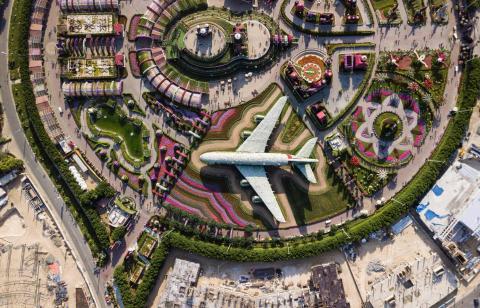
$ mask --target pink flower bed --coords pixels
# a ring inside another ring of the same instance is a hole
[[[359,124],[357,122],[353,121],[351,123],[351,129],[353,134],[355,134],[359,127]]]
[[[387,163],[388,162],[392,162],[395,161],[395,157],[394,157],[390,155],[386,158]]]
[[[219,213],[224,221],[224,222],[229,223],[234,223],[242,227],[248,224],[248,223],[238,216],[235,212],[231,203],[227,201],[221,193],[213,192],[209,188],[193,179],[184,173],[179,180],[180,181],[176,184],[183,189],[193,194],[197,194],[202,197],[209,200],[209,201]]]
[[[130,25],[128,33],[128,40],[130,41],[134,41],[136,38],[137,30],[141,15],[136,15],[131,18]]]
[[[357,107],[354,112],[353,115],[354,118],[358,118],[362,113],[363,108],[361,106],[357,106]]]
[[[211,123],[210,131],[214,132],[218,132],[222,131],[225,124],[226,123],[236,114],[236,108],[232,108],[225,111],[221,111],[215,112],[212,116],[211,120],[212,124]]]
[[[227,214],[225,210],[216,200],[211,194],[205,191],[201,190],[189,185],[185,182],[185,177],[181,177],[177,182],[175,186],[191,194],[207,200],[210,204],[220,216],[223,222],[227,223],[228,224],[232,223],[232,221]],[[197,200],[197,204],[199,203]]]
[[[365,151],[363,154],[367,157],[371,158],[376,157],[376,154],[374,152],[370,151]]]
[[[425,123],[421,120],[420,120],[417,125],[412,132],[414,135],[414,144],[412,144],[416,147],[420,147],[425,137],[425,130],[426,132]]]
[[[165,200],[166,203],[170,204],[170,205],[185,211],[189,213],[194,214],[198,216],[202,216],[200,211],[197,209],[187,206],[176,200],[170,196],[168,196]]]
[[[410,150],[408,150],[400,154],[398,158],[400,160],[398,161],[403,161],[409,158],[412,154]]]
[[[198,205],[199,201],[189,197],[189,196],[182,194],[171,193],[165,200],[165,201],[169,200],[173,200],[177,201],[177,204],[180,204],[185,207],[192,208],[194,208],[192,206],[188,206],[188,204],[193,204]],[[201,215],[199,216],[209,218],[217,222],[221,222],[222,220],[213,212],[207,207],[206,206],[202,206],[202,208],[197,210]]]
[[[135,77],[139,77],[141,76],[140,72],[140,68],[138,63],[137,56],[135,51],[131,51],[130,53],[129,51],[129,62],[131,71],[133,76]]]
[[[157,170],[154,169],[156,168],[152,168],[149,173],[149,177],[153,176],[154,174],[159,181],[164,175],[166,170],[166,165],[164,161],[167,156],[174,157],[174,146],[176,142],[171,139],[167,136],[163,134],[160,138],[160,140],[156,142],[156,144],[158,148],[158,155],[156,163],[158,163],[161,167]],[[163,152],[159,149],[163,146],[165,146],[167,150],[166,152]]]

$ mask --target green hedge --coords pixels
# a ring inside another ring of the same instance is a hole
[[[156,283],[157,279],[168,253],[168,247],[162,243],[160,243],[153,253],[149,264],[138,286],[134,289],[131,288],[128,274],[125,270],[125,265],[118,266],[113,273],[114,281],[122,296],[124,307],[129,308],[147,307],[148,298]]]
[[[12,86],[13,92],[18,114],[27,137],[31,146],[61,193],[66,204],[72,211],[88,241],[93,254],[98,255],[101,251],[105,251],[109,248],[108,232],[101,220],[95,208],[83,205],[81,199],[84,193],[69,170],[68,166],[59,150],[50,138],[45,129],[37,109],[30,76],[27,50],[29,33],[30,19],[33,7],[31,0],[15,0],[12,11],[16,13],[12,15],[10,23],[9,40],[9,69],[19,69],[21,82]]]
[[[208,243],[184,236],[177,232],[172,232],[165,240],[166,244],[172,247],[178,248],[212,258],[236,261],[258,261],[267,262],[308,257],[336,248],[349,242],[359,241],[375,231],[389,226],[406,214],[411,207],[416,206],[447,168],[449,164],[428,163],[423,166],[409,183],[395,196],[395,200],[388,201],[385,206],[380,209],[370,217],[349,222],[343,226],[349,237],[343,231],[339,231],[329,236],[321,236],[320,241],[312,237],[298,241],[289,247],[284,247],[265,249],[260,248],[246,249]],[[460,145],[463,137],[467,130],[472,111],[467,111],[475,107],[477,97],[480,92],[480,58],[471,62],[466,71],[459,95],[458,108],[465,111],[457,113],[451,120],[440,143],[431,156],[431,160],[446,161],[450,160]]]
[[[8,173],[14,170],[23,170],[23,161],[14,157],[13,155],[1,152],[0,153],[0,176]]]
[[[165,258],[169,249],[176,248],[215,259],[245,262],[269,262],[310,257],[339,247],[347,243],[358,241],[377,230],[390,226],[404,215],[421,200],[447,168],[447,164],[430,164],[426,163],[415,176],[395,197],[395,201],[391,200],[382,208],[370,217],[358,219],[345,224],[341,230],[333,227],[329,235],[325,236],[321,233],[297,240],[275,248],[254,248],[248,249],[210,243],[188,237],[176,232],[172,232],[165,237],[153,255],[152,262],[136,291],[131,291],[124,265],[117,267],[114,274],[115,282],[119,288],[124,301],[125,307],[146,307],[148,296],[152,289],[159,274]],[[455,154],[466,132],[472,112],[465,111],[456,114],[451,120],[440,143],[431,156],[433,160],[447,161]],[[465,73],[465,78],[462,82],[458,103],[459,110],[468,110],[476,105],[476,99],[480,92],[480,58],[471,62]]]

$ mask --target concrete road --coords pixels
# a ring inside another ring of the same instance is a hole
[[[8,28],[13,1],[8,1],[4,11],[4,18],[0,27],[0,49],[2,56],[0,59],[0,93],[2,100],[2,104],[4,111],[4,118],[8,121],[4,130],[5,133],[9,132],[12,140],[7,149],[24,161],[26,172],[37,188],[47,204],[52,214],[59,224],[59,226],[74,255],[81,272],[90,288],[93,297],[98,307],[105,307],[104,299],[99,300],[98,292],[99,288],[98,278],[94,275],[95,264],[88,245],[70,212],[55,188],[55,186],[41,165],[36,159],[34,154],[26,138],[16,111],[15,104],[12,96],[10,83],[8,73],[8,57],[2,53],[8,51]]]

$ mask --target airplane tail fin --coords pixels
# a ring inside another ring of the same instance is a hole
[[[305,158],[309,158],[311,156],[311,152],[312,153],[317,141],[317,138],[311,138],[311,139],[307,141],[304,145],[296,154],[297,157]]]
[[[304,176],[310,183],[317,183],[316,179],[310,164],[308,163],[300,164],[302,163],[295,163],[294,165]],[[301,149],[297,152],[296,156],[302,158],[309,158],[311,155],[315,147],[317,140],[317,138],[313,138],[309,140],[308,140]]]

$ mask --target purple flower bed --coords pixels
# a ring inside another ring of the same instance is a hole
[[[215,187],[209,188],[193,179],[184,173],[177,184],[181,188],[193,194],[197,194],[209,200],[209,201],[217,211],[226,223],[234,223],[242,227],[249,224],[238,216],[233,209],[233,205],[225,199],[221,193],[213,192],[212,193],[212,189],[216,189]],[[228,216],[226,215],[228,212]]]
[[[365,137],[366,138],[370,137],[370,133],[369,133],[367,128],[363,130],[361,134],[361,136]]]
[[[225,111],[219,111],[214,113],[211,120],[212,122],[210,129],[213,132],[219,132],[223,131],[223,128],[226,123],[236,114],[236,108],[232,108]]]
[[[131,18],[130,25],[128,33],[128,40],[130,41],[134,41],[136,38],[137,34],[137,30],[141,15],[136,15]]]
[[[384,97],[386,97],[392,95],[393,92],[391,90],[385,89],[378,89],[373,91],[368,94],[365,100],[368,102],[372,102],[375,101],[380,100]]]
[[[139,64],[138,63],[137,56],[135,51],[130,51],[129,54],[129,62],[131,71],[133,76],[139,78],[137,77],[141,77]]]
[[[404,105],[405,108],[413,111],[418,114],[420,114],[420,108],[418,102],[412,97],[409,94],[405,93],[400,93],[399,96],[402,101],[403,101]]]

